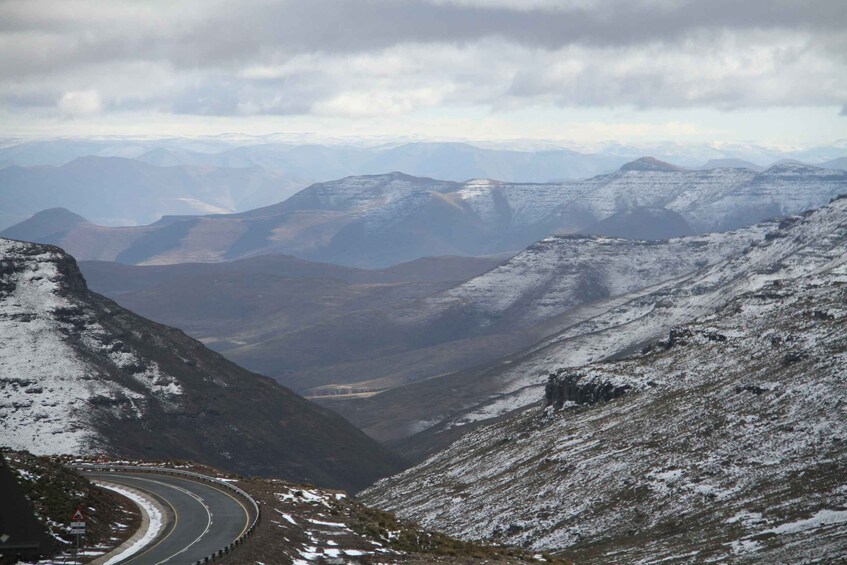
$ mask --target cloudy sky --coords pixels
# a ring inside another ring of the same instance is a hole
[[[386,135],[426,138],[489,139],[747,141],[789,145],[825,144],[847,136],[847,3],[843,0],[373,0],[164,0],[160,1],[0,0],[0,136],[119,134],[188,135],[227,132],[263,133],[308,131],[339,136]]]

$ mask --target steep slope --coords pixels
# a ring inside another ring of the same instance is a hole
[[[225,213],[246,210],[282,200],[309,183],[302,180],[257,168],[233,168],[172,166],[162,167],[121,157],[81,157],[61,166],[10,167],[0,170],[0,229],[16,223],[45,208],[63,207],[72,209],[96,223],[107,225],[124,225],[147,224],[169,214],[198,214]]]
[[[219,261],[273,253],[291,254],[301,258],[364,267],[382,267],[426,256],[449,255],[483,255],[517,251],[550,234],[578,232],[622,212],[644,208],[668,210],[667,215],[679,215],[696,234],[739,228],[768,218],[816,208],[847,189],[847,172],[785,163],[759,173],[746,169],[729,168],[689,171],[647,157],[627,164],[617,172],[580,181],[534,184],[476,180],[459,183],[414,177],[399,173],[348,178],[312,185],[284,202],[245,213],[189,217],[173,216],[148,226],[111,229],[85,224],[64,234],[61,245],[83,260],[112,260],[135,264],[163,264]]]
[[[532,407],[507,420],[477,430],[423,463],[364,492],[363,500],[461,537],[493,540],[549,550],[585,563],[628,562],[835,562],[847,552],[847,431],[845,427],[847,335],[844,331],[847,272],[847,200],[841,200],[803,219],[796,218],[767,241],[736,258],[700,272],[695,280],[662,294],[699,312],[698,321],[678,327],[634,358],[559,370],[546,384],[547,408]],[[548,371],[562,366],[552,354],[545,360]],[[546,396],[536,389],[536,404]]]
[[[0,243],[0,367],[2,442],[11,447],[41,453],[92,453],[103,451],[120,456],[192,459],[243,473],[282,476],[295,480],[355,489],[400,469],[402,462],[335,414],[314,405],[268,379],[242,370],[177,330],[148,321],[87,290],[74,260],[57,248],[2,239]]]

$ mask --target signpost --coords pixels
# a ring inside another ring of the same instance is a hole
[[[85,517],[78,507],[71,518],[70,527],[70,532],[76,536],[76,545],[74,553],[74,561],[77,562],[77,558],[80,546],[80,537],[85,534]]]

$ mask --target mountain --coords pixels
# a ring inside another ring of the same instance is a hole
[[[534,365],[519,360],[515,371],[551,374],[533,388],[532,405],[503,421],[476,430],[416,467],[378,483],[363,494],[362,500],[460,537],[516,544],[535,550],[547,550],[580,563],[633,562],[836,562],[847,552],[847,492],[844,488],[847,438],[842,407],[847,403],[843,379],[847,366],[847,335],[844,331],[847,272],[847,198],[812,213],[787,219],[764,241],[677,284],[664,288],[595,323],[594,350],[604,348],[603,326],[613,317],[629,317],[630,331],[649,336],[665,317],[676,323],[683,312],[691,318],[626,356],[601,362],[571,361],[577,343],[563,336],[534,352]]]
[[[741,159],[723,158],[725,159],[711,159],[698,168],[705,170],[717,168],[738,168],[749,169],[758,172],[762,172],[765,168],[747,160]],[[826,164],[821,164],[820,167],[825,168],[839,168],[837,167],[833,167]]]
[[[591,236],[556,236],[541,241],[494,269],[453,288],[408,306],[405,310],[391,311],[373,326],[372,340],[385,335],[425,345],[430,353],[405,372],[406,382],[396,378],[390,389],[371,396],[348,398],[331,395],[340,387],[325,387],[309,391],[315,400],[338,411],[370,435],[390,444],[414,461],[441,449],[469,429],[532,402],[538,389],[546,345],[555,348],[566,339],[569,361],[577,364],[625,352],[666,331],[674,321],[657,317],[657,327],[647,326],[641,332],[635,321],[652,311],[651,295],[762,241],[779,226],[777,222],[766,222],[738,231],[650,242]],[[366,372],[372,379],[348,384],[354,390],[379,390],[387,386],[378,369]],[[285,350],[285,337],[252,349]],[[353,367],[340,366],[330,373],[337,380],[346,374],[358,375]],[[422,368],[428,369],[424,375],[411,379]],[[446,365],[445,357],[462,361]],[[339,320],[333,327],[346,328]]]
[[[412,175],[439,178],[459,182],[475,178],[494,178],[509,182],[547,182],[558,179],[575,179],[584,178],[611,171],[622,164],[624,160],[618,157],[581,153],[566,149],[552,149],[529,151],[481,148],[467,143],[417,142],[370,151],[372,155],[354,174],[374,174],[390,170],[400,170]]]
[[[620,171],[640,171],[663,172],[683,172],[685,169],[651,157],[643,157],[631,162],[627,163],[620,167]]]
[[[626,161],[626,157],[586,153],[552,147],[539,150],[517,150],[506,148],[486,148],[466,143],[446,142],[395,143],[366,146],[360,144],[284,142],[246,140],[242,142],[167,139],[122,141],[92,140],[55,140],[31,142],[0,148],[0,161],[23,166],[49,165],[62,166],[77,158],[90,156],[131,158],[156,166],[190,166],[236,168],[257,167],[293,178],[308,178],[322,180],[350,176],[377,174],[400,169],[416,176],[436,177],[457,181],[480,177],[517,181],[543,182],[555,179],[577,179],[611,171]]]
[[[81,216],[63,208],[50,208],[37,213],[24,221],[3,231],[4,237],[26,241],[39,241],[45,243],[56,243],[62,240],[67,233],[75,229],[90,225],[90,222]]]
[[[164,215],[224,213],[250,209],[285,199],[308,183],[289,176],[269,172],[257,167],[245,168],[192,167],[176,166],[161,167],[122,157],[81,157],[61,166],[7,167],[0,170],[0,227],[5,227],[20,221],[45,208],[64,207],[73,209],[96,223],[108,225],[130,225],[151,223]]]
[[[827,161],[818,165],[823,168],[836,169],[847,170],[847,156],[841,157]]]
[[[745,169],[684,170],[652,159],[640,159],[614,173],[585,180],[543,184],[520,184],[478,179],[462,183],[414,177],[400,173],[348,178],[312,185],[283,202],[243,213],[206,216],[170,216],[148,226],[110,229],[86,224],[67,232],[58,243],[81,259],[116,261],[131,264],[163,264],[218,261],[275,253],[288,254],[304,259],[362,267],[382,267],[426,256],[457,255],[484,255],[515,252],[548,235],[581,231],[618,213],[640,208],[663,209],[680,216],[695,233],[730,230],[769,218],[815,208],[847,189],[847,172],[788,163],[774,166],[760,173]]]
[[[0,165],[36,166],[41,165],[61,166],[79,157],[91,156],[132,158],[158,165],[172,166],[259,167],[293,176],[321,181],[348,176],[375,174],[399,169],[414,175],[460,181],[472,178],[498,178],[505,181],[526,181],[543,182],[559,179],[579,179],[609,172],[641,155],[653,155],[662,160],[695,169],[708,160],[735,162],[773,163],[788,158],[810,163],[818,163],[844,156],[847,145],[844,140],[835,141],[831,145],[791,150],[740,143],[703,144],[662,142],[627,145],[611,142],[580,145],[531,140],[455,142],[411,142],[395,139],[368,138],[341,140],[309,134],[274,134],[259,136],[225,134],[213,136],[185,138],[126,138],[106,137],[81,139],[65,138],[14,143],[10,140],[0,148]]]
[[[272,380],[243,370],[179,331],[147,320],[88,290],[74,260],[58,248],[3,239],[0,243],[0,369],[2,440],[5,445],[38,453],[95,454],[102,451],[116,456],[196,460],[245,474],[271,475],[355,490],[402,468],[403,462],[332,412],[319,407],[285,389]]]
[[[614,214],[582,230],[582,233],[624,238],[628,239],[659,240],[690,235],[694,232],[681,215],[665,208],[654,208],[643,206],[638,206]]]

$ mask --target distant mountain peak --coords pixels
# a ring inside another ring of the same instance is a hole
[[[45,209],[33,215],[32,218],[52,218],[56,219],[63,218],[71,218],[80,221],[88,221],[86,218],[64,207],[54,207]]]
[[[707,170],[718,168],[744,168],[759,172],[763,171],[765,168],[750,161],[736,158],[725,158],[721,159],[711,159],[698,169]]]
[[[684,170],[684,169],[663,161],[661,161],[652,157],[643,157],[625,164],[619,169],[622,171],[660,171],[675,172]]]
[[[81,225],[90,223],[87,219],[63,207],[54,207],[38,212],[28,219],[3,230],[0,235],[7,238],[28,241],[40,241],[48,243],[58,243],[58,236]]]
[[[783,160],[772,165],[765,170],[764,173],[768,174],[788,172],[814,172],[820,170],[819,168],[796,160]]]

